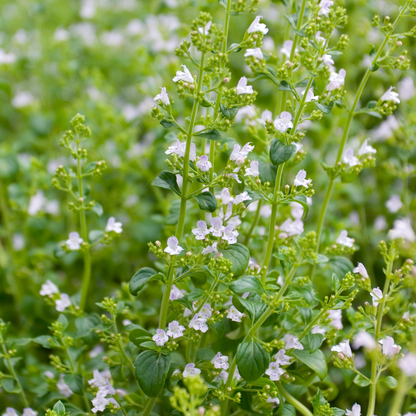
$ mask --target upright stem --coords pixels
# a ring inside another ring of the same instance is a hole
[[[259,219],[261,209],[262,205],[262,199],[260,199],[259,201],[258,199],[258,204],[255,215],[248,233],[247,233],[246,237],[244,241],[244,245],[247,246],[250,240],[256,226],[257,226]]]
[[[402,371],[399,379],[398,382],[393,399],[389,408],[389,411],[388,416],[398,416],[401,414],[401,410],[403,405],[404,399],[406,395],[407,391],[406,384],[406,375]]]
[[[286,390],[284,388],[280,383],[278,384],[276,383],[280,392],[282,395],[286,400],[286,402],[294,406],[302,415],[307,416],[313,416],[309,409],[296,399]]]

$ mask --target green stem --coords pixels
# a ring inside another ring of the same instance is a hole
[[[288,392],[287,392],[281,384],[278,384],[278,388],[283,397],[286,399],[286,402],[294,406],[302,415],[307,416],[313,416],[313,415],[309,410],[309,409],[296,399]]]
[[[297,25],[297,30],[299,31],[301,30],[304,14],[306,7],[307,2],[306,0],[302,0],[301,8],[299,14]],[[293,42],[290,56],[289,61],[292,62],[293,60],[297,45],[298,40],[299,36],[296,32]]]
[[[263,200],[261,198],[259,201],[258,199],[258,204],[255,215],[250,228],[245,238],[244,243],[245,246],[248,246],[250,240],[255,228],[256,227],[258,223]]]
[[[157,399],[158,398],[150,398],[145,407],[143,411],[140,416],[148,416],[150,414]]]
[[[402,371],[399,379],[397,387],[396,387],[394,396],[390,406],[388,416],[398,416],[401,414],[401,410],[403,405],[404,399],[406,395],[408,390],[406,384],[406,376]]]

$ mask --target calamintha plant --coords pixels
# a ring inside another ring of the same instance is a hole
[[[374,45],[350,44],[360,23],[350,21],[359,17],[356,2],[221,0],[203,2],[192,8],[193,20],[179,31],[184,38],[171,48],[176,75],[162,77],[150,110],[160,137],[147,152],[133,155],[139,161],[114,163],[115,146],[100,151],[100,136],[87,126],[89,119],[77,113],[59,144],[71,158],[61,157],[51,184],[65,195],[61,201],[69,207],[67,225],[53,243],[53,255],[46,249],[29,260],[20,255],[15,242],[18,219],[45,209],[45,197],[32,190],[28,210],[20,209],[15,179],[21,171],[11,155],[2,156],[0,198],[2,225],[0,256],[8,291],[13,299],[11,324],[0,319],[1,367],[0,378],[5,416],[65,416],[105,412],[124,416],[173,415],[197,416],[260,415],[307,416],[416,415],[416,284],[415,275],[416,237],[413,229],[415,157],[413,83],[409,75],[397,83],[402,71],[410,71],[412,42],[415,36],[416,3],[408,0],[391,8],[391,17],[375,15],[369,30]],[[126,186],[137,169],[153,196],[139,205],[150,225],[159,224],[145,252],[131,236],[124,237]],[[31,189],[43,186],[41,163],[32,164],[16,181],[26,185],[29,177],[40,178]],[[139,265],[129,283],[112,263]],[[38,276],[30,288],[36,295],[23,296],[31,269]],[[354,48],[367,54],[361,69],[355,68]],[[121,137],[117,143],[122,158],[127,139]],[[102,220],[107,206],[118,214]],[[83,12],[89,14],[95,2],[85,2]],[[107,171],[121,177],[108,182]],[[395,192],[385,200],[387,184]],[[110,169],[102,157],[113,160]],[[384,218],[384,203],[391,217]],[[373,15],[374,3],[365,10]]]

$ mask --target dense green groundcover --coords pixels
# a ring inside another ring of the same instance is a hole
[[[121,416],[174,415],[391,416],[416,414],[416,253],[415,220],[416,104],[414,80],[416,2],[409,0],[3,0],[0,7],[0,411],[3,416],[58,416],[103,413]]]

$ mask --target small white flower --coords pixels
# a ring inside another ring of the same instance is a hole
[[[203,27],[198,27],[198,30],[202,35],[207,36],[210,30],[212,25],[212,21],[210,21]]]
[[[180,70],[176,72],[176,76],[173,79],[174,82],[178,82],[180,80],[190,83],[194,83],[194,79],[192,75],[186,66],[187,65],[181,65],[184,70],[185,71],[180,71]]]
[[[373,306],[378,306],[378,305],[381,301],[383,297],[383,293],[379,287],[372,289],[372,292],[370,292],[370,297],[371,295],[372,299]]]
[[[287,57],[290,58],[291,52],[293,46],[293,42],[292,40],[288,40],[284,42],[283,46],[280,51]],[[295,51],[295,55],[298,51],[298,50],[296,47]]]
[[[155,101],[161,101],[167,106],[171,105],[170,104],[169,96],[168,95],[166,89],[166,87],[160,87],[161,89],[161,93],[156,95],[154,98]]]
[[[341,329],[343,328],[342,319],[342,311],[340,310],[329,310],[328,313],[328,315],[331,321],[330,324],[332,326],[336,329]]]
[[[352,410],[346,410],[346,416],[361,416],[361,406],[359,404],[355,403],[352,407]]]
[[[165,333],[170,337],[171,337],[175,339],[183,336],[183,332],[185,331],[185,327],[181,325],[180,325],[178,321],[172,321],[168,326],[169,330]]]
[[[28,209],[27,211],[29,215],[35,215],[44,208],[44,206],[47,202],[43,192],[41,191],[37,191],[36,194],[31,197],[29,203]]]
[[[381,96],[381,101],[392,101],[396,103],[400,103],[399,94],[397,93],[392,90],[396,88],[392,86],[383,94],[382,98]]]
[[[389,336],[385,336],[387,337],[382,340],[378,342],[383,346],[382,350],[383,354],[390,358],[394,356],[400,352],[401,349],[402,348],[394,343],[395,342],[393,338]]]
[[[199,316],[205,319],[207,319],[211,318],[213,309],[212,309],[211,305],[206,303],[206,304],[203,305],[199,312]]]
[[[16,61],[16,57],[15,55],[11,53],[7,53],[2,49],[0,49],[0,65],[3,64],[11,64],[15,62]]]
[[[399,368],[409,377],[412,377],[416,375],[416,356],[413,352],[408,352],[405,356],[400,359],[398,363]]]
[[[244,53],[244,57],[248,57],[252,56],[257,59],[262,60],[264,57],[261,48],[257,47],[256,48],[248,49],[247,48],[245,55]]]
[[[213,236],[217,237],[221,237],[223,233],[225,227],[222,224],[223,222],[221,218],[219,217],[213,217],[211,221],[211,228],[208,230],[211,232]]]
[[[78,232],[72,232],[69,234],[69,238],[66,242],[67,247],[71,250],[79,250],[84,240],[81,238],[80,237]]]
[[[413,79],[411,76],[408,76],[404,78],[399,82],[399,94],[402,100],[407,101],[412,98],[415,94],[415,87]],[[1,62],[1,58],[0,59],[0,64]],[[0,55],[1,56],[1,52]]]
[[[331,66],[335,64],[334,63],[332,56],[328,54],[324,54],[323,56],[322,54],[322,59],[325,65],[327,65],[331,67]]]
[[[229,362],[228,364],[229,357],[221,354],[221,352],[218,352],[211,361],[211,362],[217,370],[218,369],[222,369],[227,370],[229,367]]]
[[[231,196],[230,192],[228,188],[223,188],[221,192],[221,197],[222,203],[223,205],[227,205],[231,202],[233,202],[234,198],[232,197]]]
[[[283,111],[274,121],[274,125],[276,129],[277,130],[282,133],[285,133],[288,129],[293,127],[292,118],[292,114],[286,111]]]
[[[217,248],[218,242],[214,242],[211,246],[208,246],[203,249],[202,252],[203,255],[214,253],[218,253],[218,252]]]
[[[228,379],[229,374],[226,370],[222,370],[219,375],[214,378],[214,381],[217,382],[223,381],[225,384]]]
[[[241,77],[236,87],[237,95],[248,94],[253,94],[253,87],[249,85],[247,85],[247,79],[244,75],[243,77]]]
[[[191,328],[195,330],[196,331],[200,331],[204,333],[208,331],[209,328],[208,327],[206,323],[208,321],[205,318],[195,315],[192,319],[189,324],[189,328]]]
[[[209,234],[209,231],[208,231],[206,222],[202,220],[199,220],[197,223],[197,228],[192,229],[192,232],[195,236],[196,240],[201,240],[205,239],[206,235]]]
[[[102,375],[98,370],[94,370],[93,373],[93,378],[88,381],[89,385],[93,387],[98,387],[96,388],[105,387],[107,384],[107,378]]]
[[[313,88],[310,88],[307,93],[306,95],[305,102],[306,103],[319,99],[319,96],[314,94]],[[305,90],[301,92],[302,96],[305,94],[306,90]]]
[[[278,405],[280,404],[279,398],[278,397],[274,398],[273,398],[269,395],[268,394],[268,398],[266,402],[268,403],[272,403],[272,404],[277,406]]]
[[[344,355],[349,358],[352,358],[352,352],[350,346],[349,340],[348,339],[331,348],[331,351],[337,352]]]
[[[296,202],[291,202],[290,204],[291,210],[291,214],[293,218],[297,219],[301,219],[303,215],[304,211],[304,209],[302,205]]]
[[[55,300],[56,310],[60,312],[63,312],[67,307],[71,306],[71,302],[68,295],[64,293],[61,293],[60,295],[60,299]]]
[[[339,88],[344,85],[346,73],[345,69],[341,69],[338,74],[336,72],[332,72],[330,75],[329,80],[330,81],[326,88],[328,91],[332,91]]]
[[[163,329],[157,329],[156,333],[152,338],[155,343],[159,346],[163,346],[169,339],[169,337],[168,337]]]
[[[212,167],[212,163],[209,161],[209,157],[206,155],[202,155],[198,161],[196,163],[197,169],[198,167],[201,171],[205,172],[209,171]]]
[[[354,152],[352,148],[349,148],[345,151],[343,159],[344,163],[345,163],[352,167],[357,165],[359,162],[358,158],[354,156]]]
[[[330,13],[330,8],[334,3],[333,1],[329,0],[321,0],[319,4],[320,9],[318,13],[318,15],[323,15],[328,17],[329,11]]]
[[[168,148],[165,152],[165,154],[175,154],[179,157],[185,157],[186,147],[186,142],[182,142],[178,140],[176,140],[175,144],[172,144],[174,145],[168,147]],[[189,157],[191,161],[195,161],[196,159],[196,150],[195,143],[191,143]],[[179,182],[178,185],[179,187]]]
[[[64,381],[64,374],[62,374],[61,373],[59,382],[57,383],[57,387],[59,391],[59,393],[63,395],[64,397],[69,398],[73,393],[71,389],[69,387]]]
[[[180,289],[179,289],[174,285],[172,285],[172,286],[169,299],[172,301],[175,300],[182,298],[184,295]]]
[[[18,416],[18,415],[15,409],[10,407],[7,407],[5,413],[2,414],[2,416]]]
[[[228,241],[229,244],[234,244],[237,242],[237,238],[239,234],[239,232],[235,230],[234,230],[232,225],[227,225],[229,226],[225,227],[222,237],[223,240]]]
[[[358,266],[354,268],[353,272],[359,274],[363,277],[365,278],[369,278],[368,272],[363,264],[359,262],[357,265]]]
[[[306,180],[306,171],[302,169],[302,170],[299,171],[295,178],[294,183],[295,186],[302,186],[306,188],[308,188],[312,181],[312,179],[310,179]]]
[[[284,374],[284,370],[280,368],[278,363],[276,362],[271,362],[269,365],[268,369],[266,370],[265,374],[269,376],[271,381],[276,381],[280,380],[280,377]]]
[[[243,202],[248,200],[252,200],[252,199],[249,195],[247,191],[245,191],[237,195],[234,199],[234,204],[237,205]]]
[[[377,153],[377,150],[370,145],[368,145],[368,143],[369,139],[366,139],[363,143],[358,152],[358,156],[362,156],[369,153]]]
[[[259,165],[258,161],[251,161],[250,166],[250,167],[245,169],[245,175],[243,176],[249,176],[258,177],[259,175]]]
[[[93,413],[102,412],[105,410],[106,406],[110,404],[110,400],[105,397],[107,393],[107,391],[98,391],[98,392],[95,398],[91,401],[94,406],[91,410]]]
[[[235,144],[233,150],[230,156],[230,160],[232,161],[236,161],[237,166],[238,165],[242,164],[247,157],[248,155],[254,148],[250,143],[246,143],[243,147],[242,149],[240,145],[236,144],[236,146]]]
[[[113,231],[116,233],[120,233],[123,231],[122,228],[122,224],[121,222],[117,222],[115,221],[115,217],[110,217],[108,220],[105,230],[106,232],[110,232]]]
[[[287,236],[291,236],[298,235],[302,234],[304,230],[304,225],[302,220],[297,218],[294,222],[291,218],[289,218],[280,226],[280,230],[284,232]]]
[[[35,416],[39,413],[30,408],[25,408],[24,407],[22,416]]]
[[[290,334],[286,334],[283,338],[284,343],[285,341],[285,347],[287,350],[292,349],[302,350],[305,348],[304,347],[300,342],[298,338]]]
[[[290,361],[292,357],[285,355],[285,349],[281,349],[274,355],[275,359],[278,364],[284,366],[284,365],[288,365],[291,363]]]
[[[30,92],[19,92],[13,97],[12,102],[12,106],[17,109],[27,107],[31,105],[34,102],[35,98]]]
[[[405,218],[403,219],[399,219],[395,220],[393,224],[393,228],[389,232],[389,237],[392,239],[403,238],[407,241],[412,243],[416,241],[416,236],[411,224],[410,218]]]
[[[59,293],[59,290],[55,284],[49,280],[47,280],[42,286],[40,293],[41,296],[46,296],[54,294]]]
[[[399,211],[403,206],[403,204],[399,195],[395,194],[396,195],[392,195],[388,201],[386,202],[386,206],[388,210],[392,213],[395,213]]]
[[[347,230],[342,230],[336,241],[336,243],[347,247],[353,247],[354,243],[355,240],[352,238],[350,238],[349,239]]]
[[[229,310],[228,315],[227,313],[227,318],[235,322],[241,322],[241,320],[244,315],[245,314],[240,312],[235,308],[236,307],[232,305]]]
[[[249,27],[247,31],[249,33],[253,33],[259,31],[263,33],[263,34],[267,34],[268,33],[268,29],[264,23],[260,23],[260,18],[261,20],[262,16],[256,16],[256,17]]]
[[[314,334],[318,334],[325,335],[326,333],[326,329],[321,327],[318,325],[313,328],[312,327],[311,333]]]
[[[185,378],[191,376],[199,375],[201,372],[201,370],[195,367],[195,363],[190,363],[186,365],[184,370],[183,373],[183,377]]]
[[[163,251],[171,255],[177,255],[181,253],[184,249],[180,246],[177,244],[179,243],[177,238],[175,236],[169,237],[167,241],[167,247]]]
[[[354,349],[358,349],[361,347],[363,347],[370,350],[373,350],[376,346],[375,340],[373,338],[367,331],[363,330],[361,330],[355,335],[353,343],[353,347]]]

